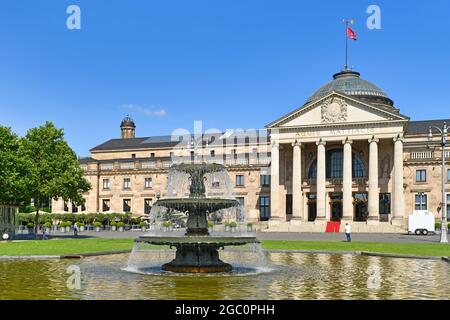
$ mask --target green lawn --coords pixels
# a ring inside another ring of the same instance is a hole
[[[350,243],[334,241],[304,241],[264,240],[262,243],[264,249],[297,250],[350,251],[360,251],[417,255],[428,256],[450,256],[450,244],[445,245],[437,243],[382,243],[354,242]],[[38,240],[6,242],[0,243],[0,255],[8,255],[12,256],[23,255],[54,255],[77,254],[95,253],[109,251],[130,250],[133,246],[133,239],[113,239],[91,238],[89,239],[74,239],[48,240],[44,241]]]
[[[13,256],[22,255],[55,255],[78,254],[95,253],[109,251],[114,251],[127,250],[133,248],[133,239],[113,239],[91,238],[89,239],[78,239],[38,240],[17,241],[5,243],[0,243],[0,255],[9,255]]]
[[[353,242],[349,243],[345,242],[321,241],[300,241],[292,240],[288,241],[282,240],[267,240],[263,242],[263,249],[297,250],[313,250],[336,251],[361,251],[383,253],[389,253],[415,255],[428,256],[450,256],[450,244],[430,243],[391,243],[369,242]]]

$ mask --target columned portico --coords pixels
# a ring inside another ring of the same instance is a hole
[[[302,182],[302,174],[301,151],[301,143],[297,141],[293,142],[293,156],[292,189],[292,197],[293,209],[292,213],[293,213],[291,221],[293,223],[297,223],[303,220],[303,199],[302,186],[301,188]]]
[[[279,145],[276,141],[272,142],[271,155],[271,179],[270,202],[270,221],[280,221],[280,205],[279,200],[280,196],[279,191],[280,187],[279,186],[280,179],[279,178]]]
[[[352,177],[352,141],[347,138],[343,141],[343,182],[342,186],[343,200],[343,220],[348,221],[353,220],[353,207],[352,184],[353,186]]]
[[[403,186],[404,182],[403,173],[403,140],[401,136],[394,139],[394,166],[393,195],[394,200],[393,205],[393,211],[392,224],[398,225],[402,225],[404,217],[405,211],[405,206],[404,188]]]
[[[373,221],[379,221],[379,188],[378,181],[379,177],[378,168],[378,146],[379,140],[374,137],[371,138],[373,139],[369,139],[369,170],[368,193],[368,222]]]
[[[326,221],[326,146],[326,142],[321,139],[317,143],[317,215],[316,220],[321,221]]]

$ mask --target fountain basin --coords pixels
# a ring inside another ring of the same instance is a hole
[[[164,245],[175,246],[180,243],[199,244],[216,244],[220,247],[227,246],[238,246],[247,244],[252,243],[261,243],[256,237],[249,236],[247,237],[243,236],[231,237],[197,236],[141,236],[134,242],[144,242],[155,245]]]
[[[254,237],[222,237],[200,236],[142,236],[135,242],[143,242],[155,245],[167,245],[171,247],[176,247],[176,257],[170,262],[162,265],[162,270],[180,273],[214,273],[229,272],[233,269],[231,265],[220,260],[218,250],[226,246],[240,246],[251,243],[261,243]]]
[[[219,210],[233,207],[239,205],[238,201],[234,199],[212,198],[168,198],[159,200],[154,204],[161,206],[183,212],[187,211],[190,212],[213,212]]]

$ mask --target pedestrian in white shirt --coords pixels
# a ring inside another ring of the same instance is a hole
[[[347,242],[351,242],[351,228],[349,224],[347,223],[346,222],[345,229],[345,233]]]

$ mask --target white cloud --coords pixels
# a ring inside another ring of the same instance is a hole
[[[137,104],[126,104],[122,106],[125,108],[132,109],[140,112],[147,116],[152,117],[163,117],[167,115],[167,113],[166,109],[162,108],[147,108]]]

